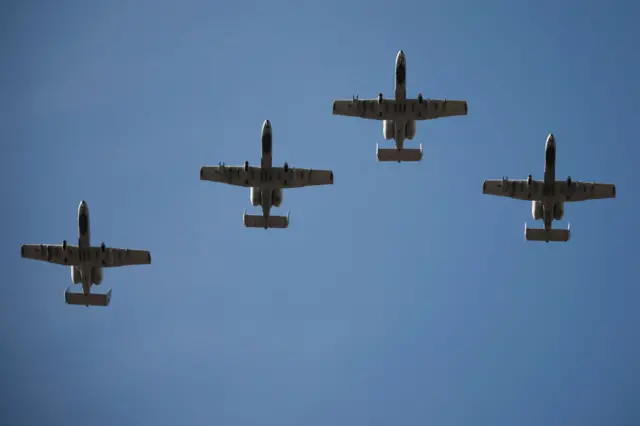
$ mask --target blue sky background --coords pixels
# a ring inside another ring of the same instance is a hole
[[[0,251],[5,273],[0,301],[0,423],[8,425],[368,425],[637,425],[640,420],[637,243],[638,109],[640,65],[637,56],[639,6],[631,2],[563,1],[407,2],[394,7],[382,1],[303,2],[99,1],[3,2],[0,6],[0,123],[5,235]],[[419,164],[376,163],[375,143],[388,146],[379,123],[330,115],[334,98],[393,96],[394,60],[400,48],[408,55],[408,95],[469,100],[469,116],[418,123],[414,145],[424,142],[424,161]],[[481,195],[481,184],[487,178],[542,176],[545,137],[554,131],[558,147],[557,177],[616,183],[618,199],[568,205],[560,228],[572,224],[572,240],[566,244],[525,243],[524,223],[534,224],[529,203]],[[255,212],[246,189],[198,181],[203,164],[259,162],[261,123],[267,118],[273,123],[275,164],[335,170],[335,186],[285,191],[281,215],[291,208],[291,227],[284,231],[243,228],[242,211]],[[151,250],[153,265],[107,270],[99,292],[114,289],[110,308],[67,307],[62,294],[71,281],[69,268],[19,259],[22,243],[60,243],[77,239],[77,206],[82,198],[89,203],[93,244]]]

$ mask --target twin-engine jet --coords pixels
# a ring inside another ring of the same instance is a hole
[[[570,224],[566,230],[558,229],[552,229],[553,220],[561,220],[564,215],[564,203],[616,197],[616,187],[612,184],[595,183],[574,181],[569,176],[566,180],[556,181],[555,177],[556,155],[556,145],[554,135],[550,133],[546,141],[545,154],[544,181],[533,180],[530,174],[526,180],[510,180],[506,178],[499,180],[486,180],[483,185],[483,194],[502,196],[522,200],[532,200],[532,216],[534,220],[543,220],[544,228],[536,229],[528,228],[525,222],[525,240],[531,241],[562,242],[568,241],[570,237]]]
[[[397,55],[395,67],[395,99],[384,99],[380,92],[377,99],[367,99],[361,100],[355,97],[351,100],[336,100],[333,104],[333,114],[376,120],[383,120],[383,135],[386,140],[394,139],[396,147],[389,149],[380,149],[376,143],[377,161],[420,161],[423,155],[421,143],[419,149],[413,148],[404,148],[405,139],[412,140],[416,134],[416,121],[447,117],[468,115],[468,106],[466,101],[425,99],[420,92],[417,99],[406,99],[406,60],[404,52],[400,50]]]
[[[202,166],[200,172],[200,180],[209,181],[250,188],[250,201],[253,206],[262,206],[262,215],[247,215],[245,210],[243,216],[244,227],[257,228],[287,228],[289,224],[289,216],[274,216],[270,214],[272,206],[279,207],[282,202],[284,188],[298,188],[308,186],[328,185],[333,184],[333,172],[329,170],[322,170],[298,168],[290,168],[285,161],[284,167],[272,167],[272,130],[270,122],[266,120],[262,127],[262,155],[260,167],[250,166],[247,160],[243,166],[227,166],[223,164],[216,166]]]
[[[82,293],[72,293],[70,286],[65,292],[65,300],[67,304],[74,305],[97,306],[108,306],[111,296],[111,288],[105,295],[90,292],[92,285],[101,285],[103,277],[102,268],[151,264],[151,256],[149,251],[114,248],[107,248],[103,242],[100,247],[91,247],[90,242],[90,230],[89,211],[86,201],[81,201],[78,211],[78,228],[79,234],[78,245],[69,245],[65,239],[61,245],[26,244],[21,247],[21,256],[24,258],[42,261],[71,267],[71,276],[73,284],[82,284]]]

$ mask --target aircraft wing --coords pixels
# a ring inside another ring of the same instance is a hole
[[[333,184],[333,172],[329,170],[321,170],[298,168],[273,167],[269,169],[264,169],[257,167],[231,166],[202,166],[200,174],[200,180],[210,181],[245,187],[257,187],[261,186],[291,188],[310,186]]]
[[[396,119],[411,120],[426,120],[447,117],[467,115],[468,109],[467,101],[449,100],[423,99],[408,99],[397,103],[394,99],[382,99],[382,103],[375,99],[354,99],[352,100],[336,100],[333,104],[333,115],[339,115],[378,120],[392,120]]]
[[[353,100],[336,100],[333,104],[333,114],[337,115],[354,117],[358,117],[366,119],[381,120],[385,119],[384,112],[389,109],[388,104],[395,101],[384,99],[379,103],[378,99],[355,99]]]
[[[102,254],[101,265],[103,267],[118,267],[138,265],[144,265],[151,264],[151,255],[149,251],[143,250],[124,249],[118,248],[109,248],[107,247]],[[90,250],[101,251],[101,247],[92,247]]]
[[[616,185],[591,182],[586,182],[572,181],[570,185],[567,181],[555,181],[555,193],[560,196],[562,202],[577,202],[589,200],[615,198],[616,196]]]
[[[400,114],[403,114],[413,121],[425,120],[448,117],[461,116],[467,115],[468,111],[468,105],[466,101],[458,100],[416,99],[406,99],[403,103]]]
[[[498,180],[485,180],[483,184],[483,194],[499,196],[522,200],[532,200],[541,201],[543,197],[543,182],[538,180],[531,180],[531,184],[525,179],[513,180],[505,179]]]
[[[333,172],[330,170],[326,170],[299,168],[289,168],[286,172],[283,167],[274,167],[270,170],[274,178],[273,180],[281,182],[283,188],[297,188],[311,186],[329,185],[333,184]]]
[[[62,245],[46,245],[26,244],[21,247],[21,256],[24,258],[42,261],[62,265],[70,266],[91,265],[105,267],[115,267],[136,265],[151,264],[151,259],[150,252],[141,250],[133,250],[114,248],[88,247],[80,249],[77,245],[67,245],[65,250]]]
[[[243,166],[228,166],[222,165],[220,166],[202,166],[200,172],[200,180],[229,184],[230,185],[246,187],[251,187],[258,186],[261,179],[261,168],[252,166],[246,168]]]
[[[78,265],[78,246],[71,245],[67,245],[65,251],[61,244],[55,245],[26,244],[21,246],[21,257],[23,258],[42,261],[62,265]]]

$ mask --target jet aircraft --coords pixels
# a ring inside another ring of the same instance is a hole
[[[73,284],[82,284],[82,293],[72,293],[70,286],[65,292],[65,300],[67,304],[74,305],[97,306],[108,306],[111,298],[111,289],[105,294],[91,293],[91,285],[101,285],[103,277],[102,269],[108,267],[115,267],[151,264],[151,256],[149,251],[114,248],[105,247],[104,241],[99,247],[91,247],[90,242],[90,232],[89,209],[87,204],[84,200],[80,202],[78,210],[78,225],[79,237],[77,246],[68,244],[66,240],[60,245],[25,244],[21,248],[21,254],[22,258],[37,260],[71,267],[71,276]]]
[[[404,148],[405,139],[412,140],[416,134],[416,121],[447,117],[467,115],[468,107],[467,101],[424,99],[420,92],[417,99],[406,99],[406,57],[402,50],[397,53],[395,68],[395,99],[384,99],[380,92],[377,99],[359,99],[355,97],[351,100],[336,100],[333,104],[333,114],[375,120],[383,120],[383,135],[386,140],[394,139],[396,147],[389,149],[381,149],[376,143],[376,153],[378,161],[420,161],[422,157],[422,143],[419,149],[413,148]]]
[[[532,216],[534,220],[542,220],[545,227],[537,229],[529,228],[525,222],[525,240],[531,241],[560,242],[567,242],[570,237],[570,223],[567,230],[559,229],[552,229],[553,220],[562,220],[564,213],[564,203],[616,197],[616,188],[613,184],[573,181],[570,176],[565,180],[557,181],[555,177],[556,155],[556,142],[553,134],[549,134],[546,141],[545,152],[544,181],[534,180],[530,174],[526,180],[510,180],[506,177],[500,180],[485,180],[483,184],[483,193],[493,195],[532,201]]]
[[[329,170],[322,170],[298,168],[292,168],[285,162],[283,167],[273,167],[272,162],[272,128],[269,120],[265,120],[262,127],[262,155],[260,167],[250,166],[248,161],[245,161],[244,166],[227,166],[222,163],[218,166],[202,166],[200,172],[200,180],[209,181],[250,188],[250,201],[253,206],[262,206],[262,215],[247,215],[245,210],[243,216],[244,227],[257,228],[287,228],[289,224],[289,216],[274,216],[270,214],[272,206],[279,207],[283,201],[283,188],[297,188],[309,186],[328,185],[333,184],[333,172]]]

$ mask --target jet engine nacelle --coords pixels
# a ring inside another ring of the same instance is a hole
[[[255,187],[251,187],[250,190],[250,199],[251,203],[255,208],[255,206],[259,206],[261,203],[261,192],[259,188]]]
[[[273,188],[272,199],[272,205],[276,207],[280,207],[283,197],[283,193],[282,189],[278,188],[274,189]]]
[[[386,140],[390,140],[394,138],[395,130],[395,123],[391,120],[384,120],[383,125],[383,133],[384,137]]]
[[[92,283],[97,285],[101,285],[103,277],[102,268],[97,268],[93,267],[91,273],[92,279]]]
[[[81,271],[77,268],[74,266],[71,267],[71,272],[72,282],[75,284],[79,284],[82,282],[82,278]]]
[[[405,131],[405,135],[407,139],[411,140],[415,137],[416,133],[416,122],[412,120],[411,120],[406,123]]]
[[[532,216],[534,220],[538,220],[542,219],[543,215],[543,205],[541,201],[533,201],[532,204]]]
[[[554,209],[553,214],[555,220],[562,220],[564,216],[564,203],[560,202],[554,205]]]

